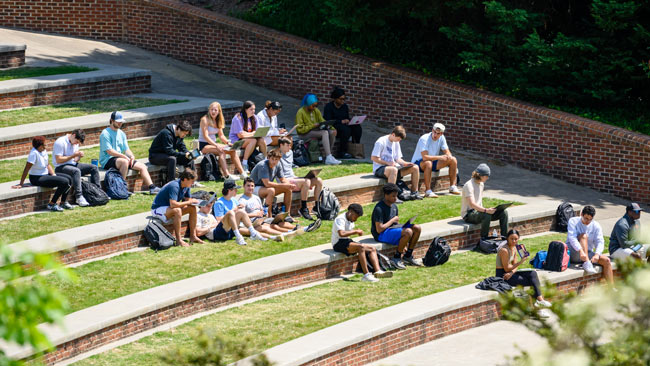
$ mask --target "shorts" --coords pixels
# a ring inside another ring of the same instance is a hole
[[[437,165],[438,160],[433,160],[432,163],[432,171],[434,172],[438,172]],[[425,171],[421,168],[420,164],[422,161],[422,159],[418,159],[414,164],[416,164],[419,168],[420,172],[424,172]]]
[[[211,240],[218,241],[226,241],[231,239],[235,237],[234,230],[232,229],[227,232],[225,230],[223,227],[223,223],[220,222],[217,227],[213,230],[213,239]]]
[[[353,241],[351,239],[345,238],[340,238],[333,246],[333,250],[340,253],[347,255],[345,256],[349,256],[351,255],[348,250],[349,246]]]
[[[402,234],[402,229],[401,227],[399,228],[388,228],[381,233],[380,233],[378,237],[378,241],[392,245],[398,245]]]
[[[570,250],[569,256],[570,254],[570,262],[573,263],[582,263],[582,260],[581,262],[579,251]],[[592,252],[593,251],[588,251],[588,258],[591,260],[596,253]]]
[[[291,178],[293,179],[288,179],[289,183],[296,185],[298,184],[296,183],[300,181],[303,179],[295,179]],[[300,188],[296,187],[297,188],[292,189],[292,192],[300,192]]]
[[[155,217],[159,219],[164,223],[169,223],[173,219],[168,219],[165,214],[167,209],[170,207],[168,206],[161,206],[155,209],[152,209],[151,214]]]
[[[207,142],[203,142],[199,141],[199,151],[202,151],[205,146],[209,145],[209,143]]]
[[[254,188],[254,189],[253,193],[258,196],[259,196],[259,191],[261,188],[265,188],[265,186],[257,186],[257,184]]]
[[[112,168],[117,169],[116,164],[117,157],[111,157],[106,163],[102,168],[105,170],[108,170]],[[136,160],[135,159],[134,164],[138,161]],[[131,167],[130,169],[132,170]]]
[[[379,178],[387,178],[387,176],[385,174],[385,168],[388,166],[380,166],[374,173],[374,175]],[[399,169],[398,171],[397,178],[398,180],[401,179],[401,174]]]

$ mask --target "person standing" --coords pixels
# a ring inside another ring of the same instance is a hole
[[[80,159],[84,157],[84,152],[79,149],[79,145],[85,141],[85,134],[83,130],[77,129],[70,133],[58,138],[53,145],[53,156],[52,161],[55,173],[59,175],[66,175],[70,177],[76,194],[76,204],[83,208],[90,205],[83,196],[81,180],[81,176],[90,175],[90,182],[98,186],[100,185],[100,176],[97,166],[91,164],[79,163]]]

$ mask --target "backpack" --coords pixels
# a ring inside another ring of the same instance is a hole
[[[117,199],[119,200],[128,199],[130,196],[126,182],[117,169],[111,168],[106,172],[104,180],[104,189],[107,195],[112,199]]]
[[[93,183],[89,182],[85,180],[81,180],[82,192],[83,197],[88,202],[90,206],[98,206],[107,204],[109,201],[109,197],[100,187]]]
[[[248,160],[248,167],[251,172],[256,165],[261,162],[265,159],[264,154],[263,154],[257,149],[255,149],[249,157]]]
[[[321,220],[327,220],[331,221],[335,219],[339,212],[340,208],[340,204],[336,195],[332,193],[329,189],[324,187],[321,191],[319,197],[319,203],[318,208],[316,214]]]
[[[311,163],[317,163],[320,161],[321,157],[321,153],[320,149],[319,140],[310,140],[307,144],[308,156]]]
[[[397,269],[387,256],[377,251],[377,255],[379,266],[379,270],[386,272],[387,271],[391,271]],[[368,271],[372,273],[379,271],[373,267],[370,260],[370,253],[366,251],[366,260]],[[358,262],[356,272],[363,273],[360,262]]]
[[[150,220],[144,230],[144,235],[151,249],[155,250],[155,251],[168,249],[175,245],[175,239],[173,235],[162,225],[160,221],[152,216],[146,217]]]
[[[310,164],[309,153],[302,140],[298,140],[293,142],[293,160],[294,164],[301,167],[303,166],[307,166]]]
[[[191,198],[197,199],[200,200],[205,200],[209,201],[214,196],[214,192],[208,192],[203,190],[199,190],[192,193],[191,194]]]
[[[505,238],[498,236],[491,236],[484,238],[480,239],[476,247],[477,251],[487,254],[497,253],[499,247],[505,242]]]
[[[398,179],[396,182],[397,187],[398,186],[399,190],[398,194],[398,198],[403,201],[408,201],[413,199],[415,199],[411,197],[411,191],[408,187],[408,186],[402,179]]]
[[[201,174],[200,181],[216,181],[222,178],[222,175],[218,164],[217,157],[213,154],[204,154],[203,158],[200,163],[201,169]]]
[[[423,259],[423,264],[428,267],[439,265],[441,265],[447,262],[449,258],[451,253],[451,249],[447,242],[444,238],[438,236],[433,239]]]
[[[567,250],[567,246],[565,243],[558,241],[551,241],[548,248],[546,260],[543,265],[544,270],[561,272],[567,269],[569,262],[570,257]]]
[[[529,262],[534,268],[539,269],[543,269],[544,263],[546,260],[548,251],[538,251],[533,259]]]
[[[556,211],[556,231],[561,232],[567,232],[567,227],[569,219],[575,216],[575,212],[572,205],[567,202],[562,202],[558,207]]]

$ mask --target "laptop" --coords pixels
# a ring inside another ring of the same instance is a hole
[[[509,203],[507,203],[501,204],[495,207],[495,214],[499,213],[503,211],[514,203],[511,202]]]
[[[360,125],[365,120],[367,116],[365,115],[361,115],[363,116],[357,116],[353,117],[351,121],[350,120],[349,125]]]
[[[257,128],[253,136],[254,137],[256,138],[265,137],[270,129],[270,127],[261,127]]]
[[[234,145],[225,148],[224,150],[231,151],[239,149],[243,144],[244,143],[244,139],[241,139],[239,140],[232,144]]]
[[[278,224],[284,221],[286,218],[288,214],[288,212],[283,212],[274,216],[273,221],[272,220],[271,224]]]
[[[414,225],[414,221],[417,219],[418,215],[415,215],[408,219],[405,223],[400,225],[395,225],[391,227],[394,228],[402,228],[404,229],[412,227]]]
[[[316,177],[320,172],[323,169],[312,169],[302,178],[307,179],[312,179]]]

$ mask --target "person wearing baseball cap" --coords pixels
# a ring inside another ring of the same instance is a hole
[[[491,170],[487,164],[483,163],[477,166],[470,179],[463,186],[461,197],[461,216],[465,222],[472,224],[481,224],[481,238],[487,238],[491,221],[499,220],[500,224],[500,235],[505,236],[508,230],[508,214],[506,209],[498,211],[494,208],[485,208],[482,204],[482,196],[484,188],[484,183],[490,178]]]
[[[642,260],[645,260],[650,249],[650,244],[639,243],[640,221],[641,212],[643,210],[638,203],[630,203],[626,208],[626,212],[622,218],[618,220],[614,227],[610,236],[609,249],[611,259],[624,259],[630,257]]]
[[[222,191],[222,197],[217,200],[213,207],[213,212],[216,219],[219,223],[213,231],[213,239],[219,241],[226,241],[235,238],[238,245],[245,245],[247,244],[239,229],[240,223],[243,223],[251,238],[255,240],[266,241],[267,239],[254,229],[252,223],[245,210],[245,204],[238,201],[235,197],[240,186],[232,179],[227,179],[224,183]]]
[[[445,167],[449,167],[450,186],[449,193],[458,195],[462,192],[456,187],[457,173],[457,159],[451,154],[444,135],[445,127],[442,123],[435,123],[431,132],[423,135],[419,138],[416,148],[412,157],[411,162],[418,166],[420,170],[424,174],[425,186],[425,196],[434,198],[438,196],[432,191],[431,182],[431,177],[432,171],[436,172]]]

